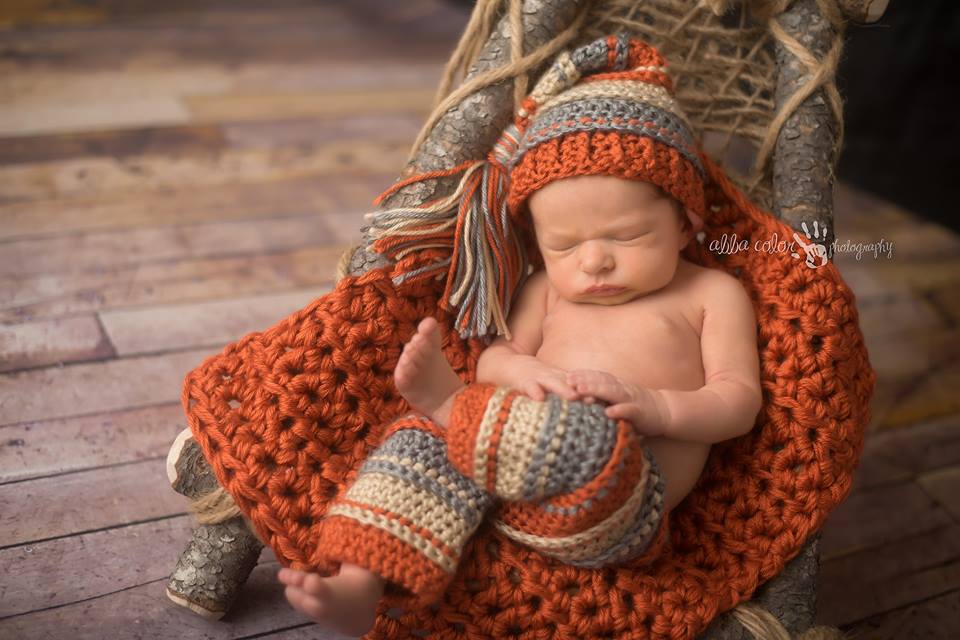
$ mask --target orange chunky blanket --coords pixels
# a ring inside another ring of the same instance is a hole
[[[814,269],[788,251],[757,251],[770,238],[792,239],[794,230],[750,202],[707,155],[700,156],[711,178],[706,193],[705,237],[683,249],[686,260],[731,273],[744,283],[756,310],[764,405],[750,434],[713,445],[706,467],[691,494],[670,513],[669,543],[651,565],[587,569],[566,565],[506,538],[485,521],[467,543],[455,576],[437,604],[422,606],[400,590],[387,590],[371,638],[476,638],[528,637],[587,638],[626,633],[633,638],[694,638],[719,614],[748,599],[760,585],[779,573],[848,493],[861,451],[875,379],[860,330],[854,296],[831,262]],[[182,398],[191,429],[220,482],[284,566],[326,572],[330,567],[317,564],[317,531],[329,504],[353,481],[366,455],[380,443],[387,426],[410,409],[394,388],[391,374],[404,344],[421,318],[432,314],[441,321],[445,354],[463,379],[472,383],[476,361],[485,344],[481,339],[462,339],[451,328],[454,318],[437,307],[444,283],[430,280],[393,285],[388,267],[340,280],[333,291],[263,332],[250,334],[206,360],[186,377]],[[724,256],[709,250],[710,243],[725,235],[748,241],[751,249]],[[385,615],[395,605],[408,609],[400,616]]]

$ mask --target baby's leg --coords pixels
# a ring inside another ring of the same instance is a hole
[[[337,576],[323,577],[318,574],[282,568],[277,578],[286,585],[285,596],[293,607],[322,626],[352,636],[360,636],[368,632],[374,625],[377,609],[386,581],[377,574],[357,565],[343,563]]]
[[[609,566],[636,561],[645,562],[657,556],[665,539],[667,522],[664,498],[666,481],[651,450],[629,422],[606,417],[603,406],[564,399],[551,393],[545,401],[536,401],[513,389],[475,382],[456,396],[446,434],[448,454],[454,467],[480,487],[505,501],[494,524],[501,533],[523,544],[568,563],[585,567]]]
[[[388,425],[379,444],[363,461],[354,479],[330,504],[320,525],[316,553],[310,560],[313,565],[334,570],[339,563],[342,572],[355,564],[369,573],[360,575],[368,579],[372,574],[394,583],[383,588],[400,586],[399,595],[412,602],[427,604],[438,601],[455,574],[465,546],[493,504],[493,498],[457,471],[448,460],[444,428],[420,414],[408,414]]]
[[[441,341],[436,320],[430,316],[421,321],[415,334],[406,344],[397,364],[394,374],[395,383],[401,394],[413,408],[428,416],[439,425],[446,427],[454,396],[465,387],[442,352]]]

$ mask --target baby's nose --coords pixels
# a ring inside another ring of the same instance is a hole
[[[581,267],[585,272],[594,273],[611,269],[614,264],[613,257],[609,252],[593,243],[588,243],[584,248],[583,255],[581,259]]]

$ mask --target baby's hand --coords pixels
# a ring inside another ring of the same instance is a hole
[[[630,384],[609,373],[595,370],[574,370],[567,373],[566,382],[580,395],[584,396],[586,402],[590,402],[595,398],[611,403],[605,410],[605,415],[614,419],[626,419],[634,425],[639,433],[648,436],[659,436],[666,432],[667,424],[666,407],[659,402],[655,391]]]
[[[520,381],[514,386],[532,399],[538,401],[544,401],[547,392],[552,392],[569,400],[576,400],[579,396],[567,381],[567,374],[565,370],[535,361],[525,365],[523,369],[517,373]]]

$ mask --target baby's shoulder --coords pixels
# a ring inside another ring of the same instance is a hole
[[[727,300],[732,296],[738,299],[747,297],[746,289],[738,278],[722,270],[703,266],[687,262],[688,268],[690,288],[693,295],[705,304]]]

